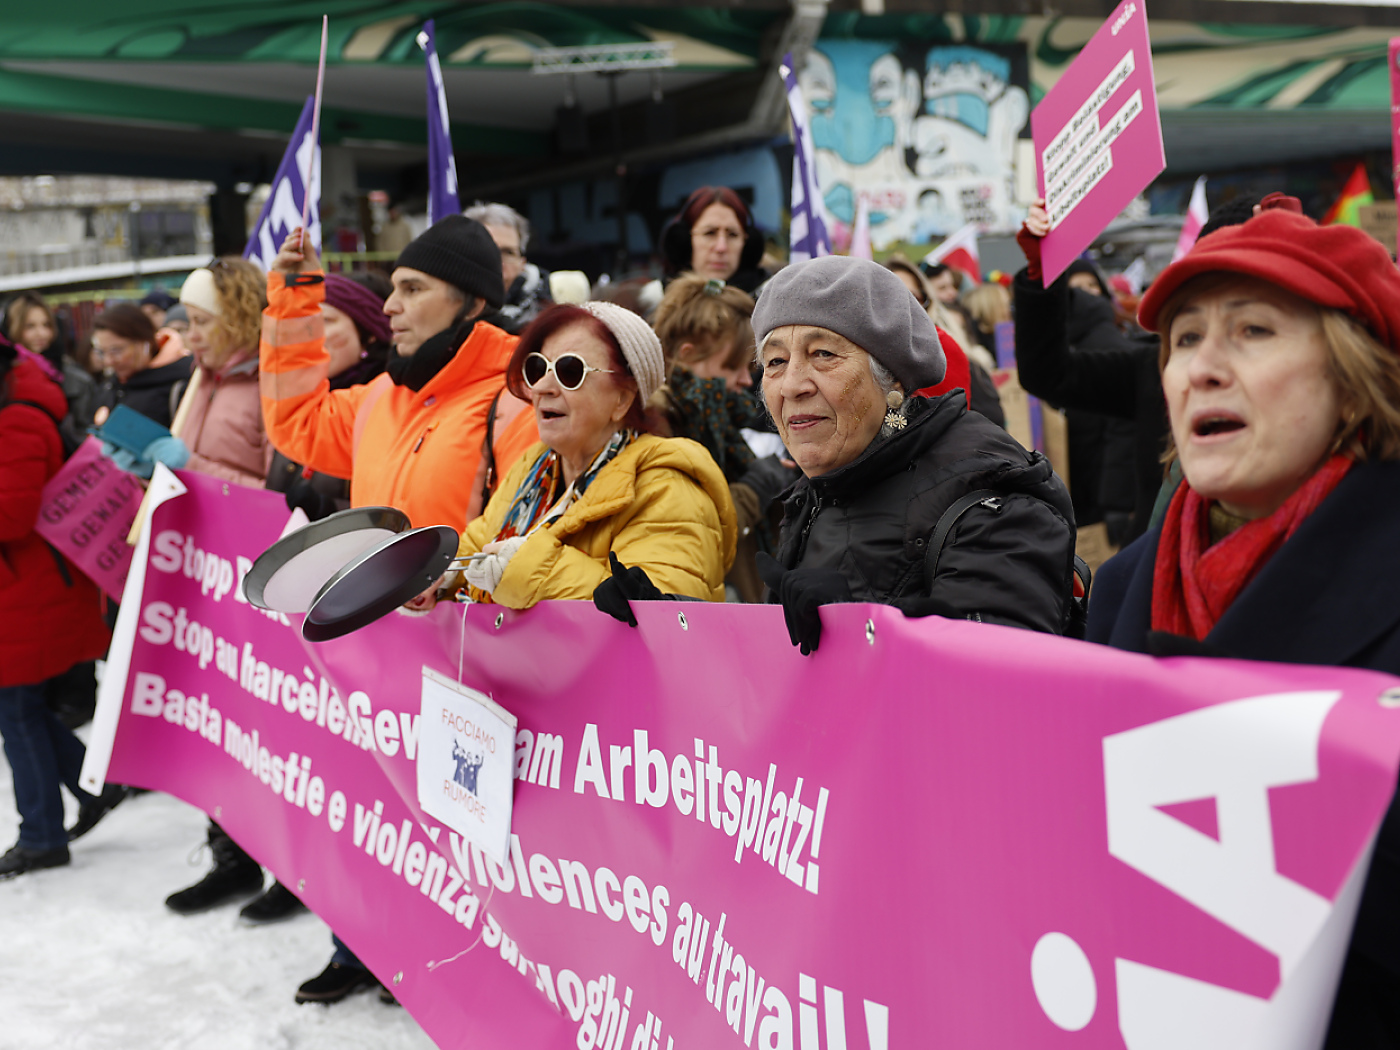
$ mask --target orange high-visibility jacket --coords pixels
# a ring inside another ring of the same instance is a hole
[[[325,297],[323,282],[287,286],[281,273],[268,274],[268,300],[260,348],[261,403],[267,432],[278,451],[314,470],[351,480],[351,506],[393,506],[407,513],[413,526],[448,525],[460,531],[482,508],[483,449],[488,411],[499,396],[502,403],[513,400],[503,391],[505,368],[518,339],[489,324],[479,321],[451,361],[419,391],[396,385],[384,373],[368,384],[330,391],[320,305]],[[534,413],[521,411],[506,423],[499,413],[493,436],[495,459],[500,468],[513,463],[537,438]]]

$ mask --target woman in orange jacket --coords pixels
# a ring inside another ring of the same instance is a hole
[[[490,461],[508,466],[536,439],[533,416],[504,391],[506,366],[517,339],[478,319],[488,306],[499,307],[504,297],[499,250],[481,224],[454,214],[437,223],[403,250],[392,273],[394,291],[385,305],[395,352],[385,373],[367,385],[331,391],[320,308],[325,292],[319,261],[296,229],[284,243],[270,273],[261,352],[263,416],[275,446],[291,458],[323,473],[351,479],[351,506],[388,505],[406,512],[414,526],[447,525],[459,529],[480,512],[491,475]],[[471,486],[443,483],[443,478],[477,478]]]

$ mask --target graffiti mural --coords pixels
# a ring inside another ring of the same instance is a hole
[[[975,221],[991,229],[1011,229],[1021,218],[1013,199],[1017,139],[1027,130],[1029,107],[1026,54],[1023,46],[951,44],[928,47],[878,40],[820,40],[810,53],[800,80],[808,107],[819,180],[828,211],[837,224],[838,236],[853,224],[860,197],[867,201],[873,245],[880,249],[896,241],[927,242]]]

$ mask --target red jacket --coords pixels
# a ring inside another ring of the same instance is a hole
[[[79,662],[99,658],[104,654],[111,636],[101,616],[101,596],[97,586],[35,533],[43,486],[63,465],[63,450],[56,421],[68,411],[61,387],[24,358],[16,362],[0,389],[0,529],[0,687],[37,683],[60,673]]]
[[[965,390],[968,406],[971,407],[971,382],[970,369],[965,351],[951,335],[940,328],[937,331],[947,364],[945,376],[941,383],[916,391],[919,395],[931,398],[936,398],[956,388]]]

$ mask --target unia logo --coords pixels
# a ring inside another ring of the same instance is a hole
[[[456,765],[453,781],[476,796],[477,794],[477,781],[479,771],[484,761],[484,757],[481,753],[471,754],[463,750],[458,740],[454,737],[453,742],[452,757]]]

